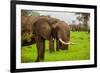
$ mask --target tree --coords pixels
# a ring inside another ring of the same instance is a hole
[[[79,21],[80,23],[82,20],[83,24],[83,28],[86,32],[88,29],[88,23],[90,16],[90,14],[88,13],[76,13],[77,16],[78,14],[77,18]]]
[[[72,24],[75,24],[75,20],[74,21],[73,19]]]
[[[79,16],[77,18],[79,22],[79,24],[81,24],[82,18],[83,17]]]
[[[40,13],[36,12],[32,10],[21,10],[21,15],[24,16],[28,15],[29,16],[40,16]]]
[[[90,15],[91,14],[86,13],[82,13],[84,25],[84,30],[86,30],[87,32],[88,28],[88,23]]]

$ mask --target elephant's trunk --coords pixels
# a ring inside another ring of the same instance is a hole
[[[74,45],[75,43],[68,42],[64,42],[60,37],[59,40],[62,44],[66,45],[70,44]]]

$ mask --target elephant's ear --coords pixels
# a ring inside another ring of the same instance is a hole
[[[51,34],[51,30],[50,26],[47,21],[48,20],[46,20],[42,18],[43,19],[40,19],[34,23],[33,30],[34,28],[35,34],[36,34],[40,36],[45,39],[49,39]]]

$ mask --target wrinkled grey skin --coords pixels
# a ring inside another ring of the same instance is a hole
[[[21,19],[22,23],[21,21],[22,27],[26,27],[24,32],[26,32],[34,34],[35,36],[34,38],[37,46],[37,50],[38,56],[36,61],[39,61],[44,60],[45,46],[45,40],[49,40],[50,41],[49,45],[50,49],[49,48],[50,52],[54,51],[54,42],[53,38],[56,38],[57,44],[56,50],[58,51],[60,48],[63,49],[68,48],[68,45],[63,45],[59,40],[60,37],[63,41],[68,42],[70,38],[70,29],[69,27],[65,22],[61,21],[58,19],[46,16],[36,16],[38,17],[30,16],[22,16]]]

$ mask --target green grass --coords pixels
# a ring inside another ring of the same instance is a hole
[[[48,43],[47,39],[46,42],[45,47],[46,45],[45,53],[45,57],[44,61],[46,62],[51,61],[65,61],[80,60],[89,60],[90,58],[90,34],[86,32],[71,32],[71,40],[70,38],[71,42],[76,43],[76,45],[70,45],[68,50],[64,50],[56,51],[52,53],[49,53],[49,50],[48,47],[49,49],[48,45],[49,47]],[[23,63],[30,62],[34,62],[36,60],[37,56],[37,51],[36,44],[32,44],[34,45],[26,46],[22,47],[21,50],[21,62]],[[56,48],[56,45],[55,46]]]

